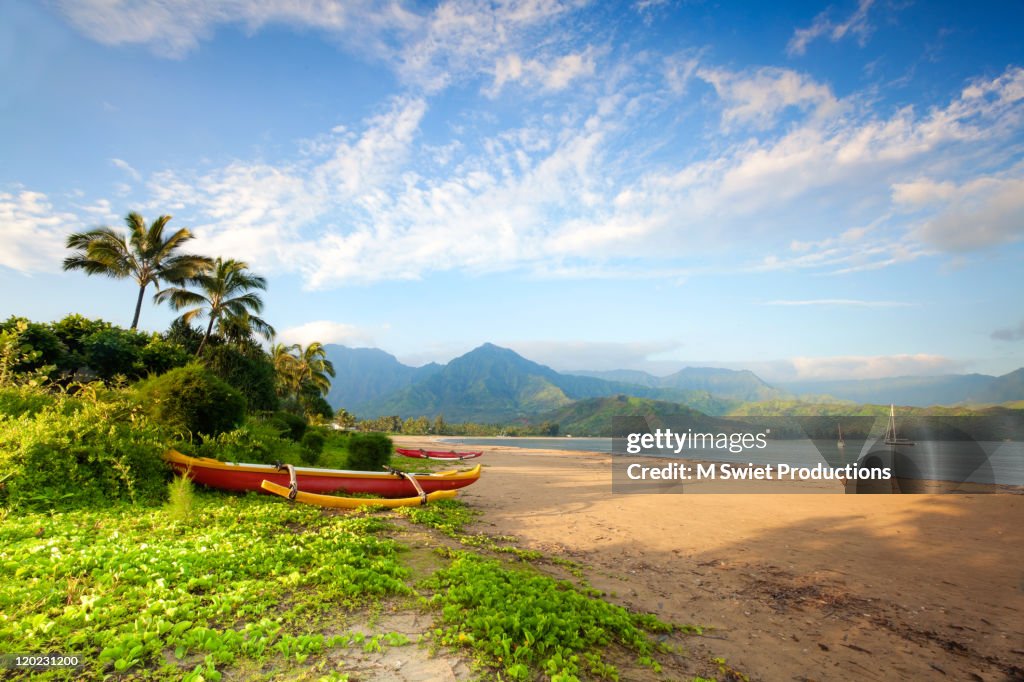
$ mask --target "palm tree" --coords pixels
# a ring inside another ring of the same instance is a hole
[[[247,313],[240,315],[227,315],[217,322],[217,334],[226,342],[233,345],[242,352],[254,352],[261,355],[265,353],[255,338],[256,334],[267,339],[273,336],[275,330],[260,319]]]
[[[194,291],[179,287],[162,290],[157,295],[157,301],[169,300],[172,309],[179,310],[190,308],[178,318],[187,324],[206,315],[208,322],[204,336],[195,355],[201,355],[213,332],[215,325],[222,336],[229,329],[236,335],[239,324],[269,339],[274,333],[273,328],[255,314],[262,311],[263,302],[256,290],[266,290],[266,279],[248,271],[247,263],[230,259],[216,258],[211,269],[187,278],[186,283],[198,289]]]
[[[298,361],[301,384],[310,386],[322,395],[327,395],[331,384],[330,378],[336,377],[333,365],[326,357],[326,350],[321,342],[313,342],[304,349],[297,347],[299,351]]]
[[[326,395],[330,388],[331,380],[336,374],[332,363],[326,359],[326,350],[321,342],[313,342],[304,348],[299,344],[288,345],[281,343],[273,343],[270,352],[279,382],[279,396],[286,397],[293,396],[297,398],[307,390],[312,394]]]
[[[147,228],[144,218],[138,213],[132,212],[125,218],[128,229],[127,236],[106,226],[86,232],[70,234],[66,246],[77,251],[63,261],[63,270],[81,269],[90,275],[98,274],[120,279],[131,277],[140,286],[131,329],[137,328],[145,291],[149,284],[155,284],[158,298],[161,281],[177,284],[211,267],[212,261],[207,257],[174,253],[193,236],[187,228],[179,229],[165,239],[164,230],[172,216],[163,214]]]
[[[301,380],[299,363],[295,353],[300,349],[299,344],[289,345],[282,343],[273,343],[270,350],[271,359],[278,379],[278,395],[282,398],[298,394],[301,386]]]

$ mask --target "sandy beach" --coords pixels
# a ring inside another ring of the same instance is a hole
[[[636,495],[612,494],[608,454],[485,446],[483,478],[460,497],[483,514],[475,530],[517,536],[520,546],[582,563],[586,579],[615,602],[675,622],[710,627],[707,637],[691,639],[694,654],[724,657],[730,666],[756,680],[957,679],[994,681],[1024,679],[1024,495]],[[429,438],[396,437],[396,445],[420,447],[431,443]]]

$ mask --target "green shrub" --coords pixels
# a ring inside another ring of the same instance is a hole
[[[244,422],[246,405],[244,397],[236,390],[197,364],[190,364],[145,381],[137,387],[137,394],[149,413],[157,422],[182,433],[200,437],[211,437],[230,430]]]
[[[289,412],[279,411],[272,415],[270,422],[281,431],[282,435],[296,442],[300,442],[304,435],[307,427],[307,423],[304,417]]]
[[[274,425],[251,420],[244,425],[234,430],[222,433],[215,437],[206,439],[193,451],[196,456],[208,457],[222,461],[257,463],[273,463],[278,461],[296,463],[299,458],[299,447],[280,435],[279,431]]]
[[[213,373],[241,392],[246,399],[249,410],[253,412],[273,411],[278,409],[278,400],[275,387],[276,375],[273,365],[263,352],[258,350],[252,353],[243,352],[231,346],[209,345],[204,352],[203,362]],[[300,433],[295,440],[302,438]]]
[[[170,471],[161,456],[165,449],[166,433],[148,419],[140,408],[122,397],[109,401],[79,401],[59,396],[52,403],[33,414],[27,412],[16,418],[0,417],[0,470],[8,475],[0,486],[0,503],[14,507],[48,509],[73,507],[119,500],[153,504],[164,498]]]
[[[352,433],[348,439],[348,449],[349,453],[348,468],[356,470],[379,471],[383,465],[389,464],[393,450],[393,444],[390,438],[382,433]]]
[[[147,374],[163,374],[175,368],[185,366],[190,361],[191,356],[182,346],[165,340],[158,334],[152,334],[147,339],[145,344],[140,351],[140,359],[143,372]]]
[[[18,417],[24,415],[33,415],[55,402],[55,396],[32,386],[12,386],[0,388],[0,415],[5,415],[11,417]]]
[[[51,376],[68,351],[55,333],[45,324],[28,321],[27,319],[12,316],[0,324],[0,332],[5,332],[15,339],[22,353],[12,369],[17,372],[31,372],[38,369]]]
[[[203,332],[198,330],[177,317],[171,324],[167,331],[162,336],[165,340],[183,348],[191,355],[196,354],[204,336]]]
[[[141,353],[147,339],[143,334],[118,328],[111,328],[95,332],[83,340],[83,358],[87,366],[101,379],[108,380],[119,374],[132,378],[138,378],[144,375]]]
[[[312,465],[316,465],[320,460],[326,441],[326,435],[319,429],[309,429],[304,435],[301,442],[301,457],[303,462]]]
[[[113,328],[112,324],[100,319],[90,319],[78,314],[71,314],[58,321],[50,324],[50,328],[66,348],[70,356],[82,356],[84,352],[84,343],[85,339],[95,333]],[[76,364],[69,369],[77,369],[80,365]]]

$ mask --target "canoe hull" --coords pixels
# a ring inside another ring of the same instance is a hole
[[[421,506],[424,502],[419,496],[400,498],[383,499],[340,497],[298,491],[294,499],[297,502],[331,508],[355,508],[369,506],[392,508],[401,507]],[[263,490],[286,498],[290,498],[290,488],[264,480],[261,484]],[[434,502],[445,499],[453,499],[458,495],[456,490],[442,490],[427,494],[427,503]]]
[[[430,451],[422,449],[416,449],[396,448],[397,453],[406,457],[415,458],[445,461],[460,461],[479,457],[484,453],[481,451],[462,452],[450,451]]]
[[[222,462],[207,458],[193,458],[171,450],[163,456],[180,476],[188,472],[192,481],[217,489],[232,491],[262,491],[261,483],[265,480],[287,488],[291,480],[287,471],[278,471],[273,465]],[[405,498],[419,495],[411,482],[389,473],[322,469],[303,467],[295,467],[299,489],[318,494],[371,494],[387,498]],[[414,475],[425,492],[456,490],[474,483],[480,476],[480,465],[465,471],[450,471]]]

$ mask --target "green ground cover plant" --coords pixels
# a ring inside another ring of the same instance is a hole
[[[451,565],[438,571],[422,584],[435,592],[428,603],[441,611],[441,626],[433,632],[441,644],[468,646],[486,663],[502,669],[512,680],[528,680],[538,668],[553,680],[576,680],[582,672],[603,679],[618,679],[617,669],[604,660],[602,653],[610,644],[617,643],[636,653],[640,663],[658,672],[661,667],[652,656],[658,647],[649,632],[670,632],[673,627],[649,616],[640,617],[620,607],[580,592],[570,583],[521,569],[511,569],[496,561],[465,552],[454,552]]]
[[[381,519],[360,514],[345,516],[323,514],[320,509],[287,504],[266,497],[197,493],[187,524],[163,508],[128,506],[50,514],[9,514],[0,527],[0,649],[11,652],[60,651],[79,655],[86,664],[84,670],[47,673],[42,677],[96,679],[112,674],[145,672],[146,679],[219,679],[222,671],[247,662],[279,669],[300,664],[330,648],[353,644],[356,636],[337,631],[338,615],[376,600],[408,594],[407,571],[398,560],[395,543],[381,534],[387,526]],[[377,641],[393,645],[395,637]]]

